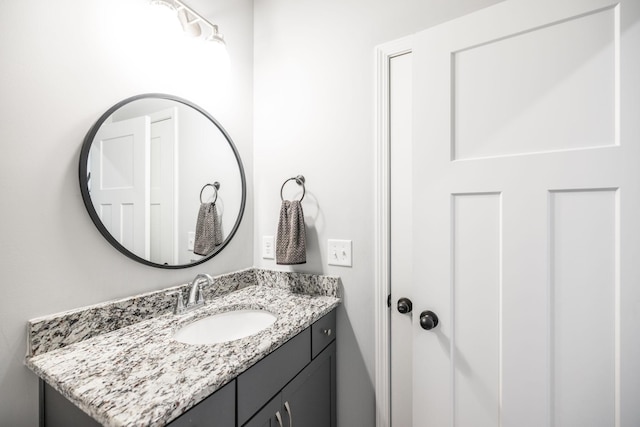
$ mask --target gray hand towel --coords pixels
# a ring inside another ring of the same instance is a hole
[[[306,263],[306,236],[303,210],[300,201],[290,201],[286,200],[282,202],[277,232],[276,253],[276,263],[285,265]]]
[[[194,248],[194,254],[205,256],[210,254],[215,248],[215,246],[219,246],[223,242],[220,220],[217,213],[215,203],[202,203],[199,210],[196,226]]]

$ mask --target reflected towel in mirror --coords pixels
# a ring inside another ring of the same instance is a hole
[[[221,244],[223,240],[222,236],[221,223],[217,213],[215,203],[201,203],[197,219],[195,235],[194,250],[194,254],[205,256],[210,254],[215,248]]]

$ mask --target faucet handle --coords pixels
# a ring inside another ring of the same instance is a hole
[[[199,305],[204,304],[204,300],[202,287],[198,285],[197,292],[197,299],[196,304]]]
[[[176,303],[174,307],[174,314],[181,314],[185,309],[184,301],[183,296],[181,291],[173,291],[166,294],[170,296],[176,295]]]

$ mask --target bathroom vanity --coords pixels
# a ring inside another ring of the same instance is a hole
[[[30,320],[28,324],[28,349],[25,363],[40,379],[40,426],[228,426],[331,427],[336,425],[335,391],[336,325],[335,309],[340,303],[340,279],[335,277],[251,268],[213,278],[202,272],[189,284]],[[211,114],[187,100],[170,94],[140,94],[121,101],[106,110],[89,130],[82,145],[78,173],[80,189],[88,213],[100,233],[117,250],[133,260],[149,266],[166,269],[192,268],[212,258],[230,242],[239,226],[246,204],[246,181],[241,158],[229,134]],[[153,193],[157,199],[159,223],[151,227],[149,205]],[[193,247],[177,238],[195,231]],[[162,180],[150,187],[153,171],[162,171]],[[160,142],[152,148],[148,142],[153,133]],[[219,229],[207,231],[206,224],[218,222]],[[211,217],[200,221],[203,205]],[[216,205],[225,207],[223,216],[216,213]],[[136,191],[123,193],[123,185]],[[199,241],[205,249],[195,251]],[[189,165],[188,174],[179,164]]]
[[[206,306],[180,316],[171,313],[171,305],[150,318],[70,344],[48,343],[48,337],[60,336],[63,325],[76,325],[79,317],[96,318],[95,306],[91,315],[77,311],[30,321],[31,356],[25,362],[41,379],[41,425],[176,426],[284,426],[327,427],[336,425],[335,383],[336,367],[336,308],[340,302],[338,295],[339,278],[252,269],[241,272],[242,280],[228,279],[234,274],[215,278],[213,285],[221,295],[206,298]],[[233,341],[202,345],[186,344],[173,339],[177,330],[200,319],[220,313],[246,308],[271,312],[278,317],[274,324],[256,334]],[[168,301],[166,289],[148,297]],[[139,312],[143,303],[138,300],[134,305]],[[66,332],[67,337],[82,335]],[[113,307],[102,307],[109,313]]]

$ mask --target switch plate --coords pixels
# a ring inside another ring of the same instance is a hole
[[[352,267],[352,240],[344,240],[328,239],[328,264],[331,265],[343,266]]]
[[[275,258],[274,253],[275,255],[274,240],[274,236],[263,236],[262,253],[262,258],[265,259],[273,259]]]
[[[188,249],[189,251],[193,251],[194,250],[195,240],[195,232],[188,232]]]

